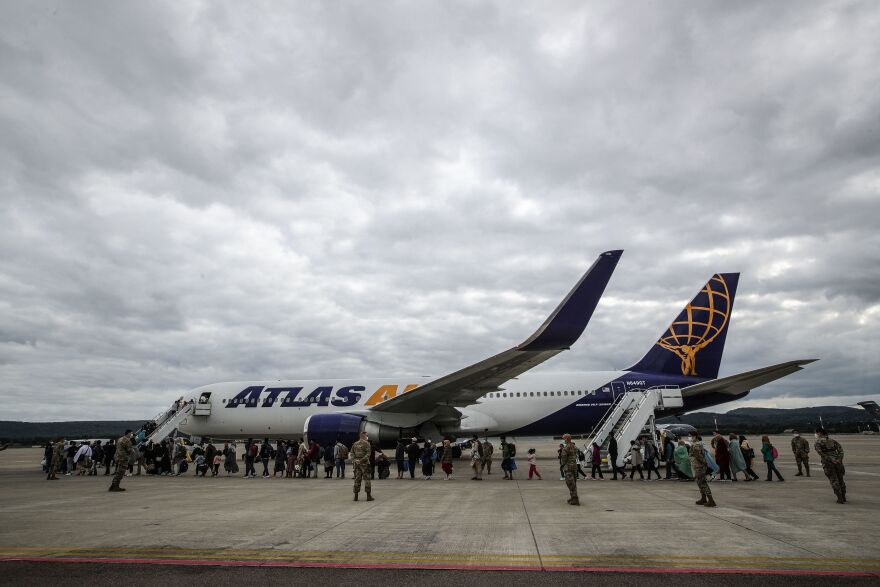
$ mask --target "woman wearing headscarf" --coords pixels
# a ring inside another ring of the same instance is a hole
[[[730,466],[730,470],[733,481],[737,481],[737,472],[744,472],[745,481],[751,481],[751,479],[746,472],[746,465],[745,460],[738,442],[738,438],[736,434],[730,434],[729,437],[728,447]]]
[[[422,470],[425,480],[430,480],[433,473],[433,449],[431,445],[430,440],[426,440],[421,455]]]
[[[768,436],[764,435],[762,438],[762,444],[761,451],[767,467],[767,477],[766,481],[772,481],[772,476],[774,472],[781,483],[784,479],[776,467],[774,462],[778,455],[778,453],[771,443]]]
[[[716,429],[713,434],[711,445],[714,450],[714,456],[719,469],[721,480],[731,480],[729,452],[726,439]]]
[[[688,448],[683,439],[679,439],[676,447],[674,450],[674,464],[677,474],[682,481],[693,479],[693,472],[691,468]]]
[[[453,449],[449,440],[444,438],[442,448],[442,452],[440,457],[441,467],[445,474],[445,480],[448,480],[452,478],[453,466]]]
[[[744,435],[740,435],[738,436],[740,446],[746,465],[745,472],[747,477],[749,477],[753,480],[758,480],[759,476],[753,471],[753,462],[755,457],[755,453]]]

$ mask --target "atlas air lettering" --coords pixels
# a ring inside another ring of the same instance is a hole
[[[242,406],[248,408],[263,407],[303,407],[324,406],[349,407],[358,404],[367,391],[366,386],[356,385],[335,388],[331,386],[319,386],[315,388],[248,386],[226,402],[225,408],[235,408]],[[390,384],[381,386],[369,394],[364,406],[373,406],[404,393],[411,391],[416,388],[418,384],[410,384],[403,386]]]

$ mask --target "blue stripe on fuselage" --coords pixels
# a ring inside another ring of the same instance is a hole
[[[567,432],[573,434],[586,434],[591,432],[608,410],[615,399],[625,390],[645,389],[665,385],[678,385],[681,389],[707,380],[700,378],[641,372],[628,372],[623,375],[578,398],[572,403],[543,418],[520,428],[505,432],[510,435],[531,436],[557,435]],[[683,412],[728,402],[743,397],[746,393],[735,396],[724,394],[709,394],[684,399],[685,407],[675,412]]]

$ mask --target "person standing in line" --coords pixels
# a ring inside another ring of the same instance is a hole
[[[674,452],[676,448],[670,434],[668,434],[664,431],[662,435],[663,440],[662,444],[666,471],[665,470],[667,480],[671,480],[675,464],[675,459]]]
[[[646,439],[644,442],[645,462],[647,473],[647,478],[650,482],[652,472],[656,474],[658,480],[661,479],[659,468],[657,464],[658,456],[658,450],[651,439]]]
[[[47,480],[58,480],[57,474],[60,470],[62,462],[64,458],[64,447],[65,439],[60,436],[52,446],[52,455],[49,468],[49,472],[47,476]]]
[[[473,435],[471,443],[471,465],[474,475],[471,480],[482,480],[482,470],[483,448],[481,443],[479,440],[477,435]]]
[[[354,477],[354,497],[353,501],[358,501],[360,489],[363,482],[367,497],[367,501],[375,501],[371,494],[371,472],[369,464],[369,457],[373,451],[372,445],[369,441],[367,433],[362,431],[360,434],[360,439],[353,444],[350,452],[353,459]]]
[[[690,465],[689,453],[688,448],[683,439],[679,439],[673,454],[675,472],[680,481],[689,481],[693,479],[693,472]]]
[[[255,477],[254,461],[255,455],[254,451],[255,445],[252,438],[249,438],[245,444],[245,470],[244,477],[247,478]]]
[[[618,480],[617,476],[619,472],[621,475],[620,479],[625,481],[626,477],[625,468],[619,466],[618,455],[618,446],[617,441],[613,434],[609,435],[608,457],[609,463],[612,468],[613,476],[612,480]]]
[[[483,456],[481,473],[484,468],[487,475],[491,475],[491,469],[493,458],[494,447],[487,437],[483,442]]]
[[[395,450],[395,460],[397,467],[397,479],[403,479],[406,467],[406,446],[403,439],[399,438]]]
[[[270,478],[269,468],[269,464],[272,454],[272,448],[268,438],[264,438],[259,451],[259,457],[263,467],[262,478]]]
[[[767,476],[766,481],[771,482],[774,471],[778,479],[782,483],[784,479],[775,465],[775,460],[778,456],[778,452],[775,447],[771,444],[768,436],[764,435],[762,438],[762,444],[761,451],[767,467]]]
[[[53,451],[53,443],[50,439],[46,444],[44,448],[44,458],[43,471],[48,476],[51,471],[51,467]]]
[[[66,450],[66,470],[65,475],[68,476],[72,475],[75,468],[75,457],[77,449],[76,445],[72,441]]]
[[[631,466],[629,478],[632,481],[635,473],[638,472],[640,476],[640,480],[644,480],[644,477],[642,468],[643,458],[640,445],[636,440],[632,440],[628,455],[631,460]]]
[[[537,461],[536,450],[533,448],[529,448],[527,456],[527,461],[529,465],[528,479],[531,480],[533,478],[533,474],[537,476],[538,480],[542,480],[541,476],[537,469]]]
[[[753,448],[752,448],[744,435],[739,435],[738,437],[739,443],[746,465],[745,473],[747,478],[751,478],[751,480],[757,480],[760,478],[753,470],[753,465],[756,454]]]
[[[105,444],[103,448],[104,452],[104,461],[105,471],[104,475],[110,475],[110,471],[113,460],[115,453],[115,446],[112,440],[108,440]]]
[[[500,436],[500,442],[502,454],[502,458],[501,467],[504,472],[504,480],[512,480],[513,476],[511,466],[511,460],[510,449],[505,436]]]
[[[707,507],[717,507],[714,500],[706,478],[707,471],[706,450],[703,445],[702,438],[695,432],[691,432],[691,445],[689,453],[690,463],[696,482],[701,494],[700,500],[696,501],[696,505],[703,505]]]
[[[76,463],[78,476],[84,476],[88,471],[90,467],[91,456],[92,454],[91,448],[87,441],[82,441],[74,456],[74,462]]]
[[[333,478],[333,474],[335,465],[335,457],[336,447],[335,442],[331,441],[325,446],[323,454],[324,460],[325,478]]]
[[[426,439],[424,445],[421,455],[422,471],[425,480],[430,480],[433,473],[433,449],[429,440]]]
[[[278,439],[276,442],[273,472],[273,479],[277,474],[280,478],[284,478],[288,459],[287,450],[287,444],[284,440]]]
[[[600,480],[604,480],[604,478],[601,466],[601,449],[597,442],[593,442],[590,448],[591,478],[595,480],[597,471]]]
[[[127,464],[132,454],[133,448],[131,440],[132,432],[130,429],[125,431],[124,435],[120,437],[116,444],[116,450],[115,459],[117,463],[117,467],[110,487],[107,491],[114,492],[125,491],[125,488],[120,488],[120,483],[125,473],[126,469],[125,462]]]
[[[751,479],[746,472],[746,463],[736,434],[731,433],[728,438],[728,448],[730,463],[730,470],[732,479],[734,482],[738,481],[737,475],[740,471],[744,473],[745,481],[751,481]]]
[[[841,504],[846,503],[846,485],[844,479],[845,470],[843,462],[844,456],[844,452],[841,445],[835,440],[828,438],[828,433],[821,427],[816,428],[816,441],[814,447],[821,460],[823,470],[826,475],[837,498],[837,503]]]
[[[565,469],[565,481],[570,493],[570,497],[567,503],[570,505],[579,506],[579,500],[577,490],[577,447],[572,440],[570,434],[566,433],[562,436],[564,443],[563,452],[562,452]]]
[[[345,478],[345,468],[349,453],[349,449],[339,440],[336,445],[334,454],[336,467],[336,478]]]
[[[421,453],[421,449],[418,444],[417,438],[413,437],[411,442],[407,447],[407,453],[409,469],[410,478],[414,480],[417,465],[419,461]]]
[[[215,450],[212,462],[212,477],[217,477],[219,474],[219,469],[222,462],[222,458],[220,452]]]
[[[794,454],[798,471],[794,476],[803,476],[803,470],[805,470],[807,477],[810,477],[809,453],[810,451],[809,442],[805,439],[795,430],[791,442],[792,453]]]
[[[440,456],[441,467],[445,474],[445,480],[449,480],[452,479],[453,467],[453,449],[449,440],[445,438],[443,441],[441,457]]]
[[[719,469],[721,481],[727,480],[731,480],[731,476],[729,455],[729,451],[726,439],[721,435],[719,431],[715,430],[711,441],[711,445],[714,450],[716,463]]]

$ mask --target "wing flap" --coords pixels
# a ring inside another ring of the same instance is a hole
[[[791,361],[738,374],[727,377],[711,380],[684,388],[681,393],[685,398],[709,393],[719,393],[733,395],[738,395],[750,390],[801,370],[803,366],[813,362],[817,359]]]

